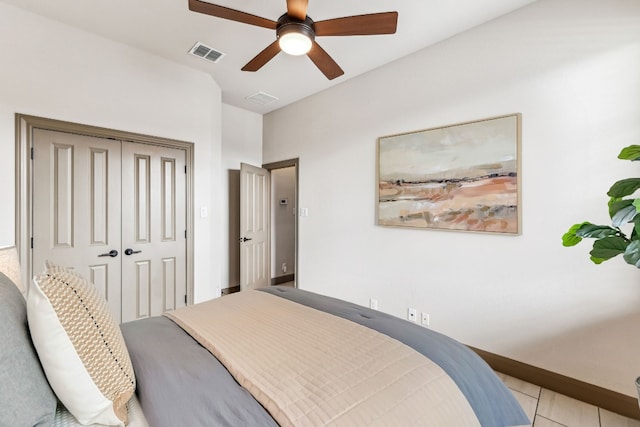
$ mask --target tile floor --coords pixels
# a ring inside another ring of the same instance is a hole
[[[640,421],[625,417],[620,415],[574,399],[545,389],[498,372],[498,374],[520,403],[535,427],[640,427]]]

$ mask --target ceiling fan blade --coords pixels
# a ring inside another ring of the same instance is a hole
[[[281,50],[279,45],[278,40],[276,40],[266,48],[257,55],[242,68],[242,71],[250,71],[254,72],[258,70],[277,55]]]
[[[308,0],[287,0],[287,14],[290,16],[303,21],[306,19],[308,4]]]
[[[202,1],[198,0],[189,0],[189,9],[192,11],[201,13],[233,21],[239,22],[270,29],[276,29],[277,25],[277,22],[240,11]]]
[[[306,54],[311,60],[330,81],[344,74],[344,72],[336,62],[331,58],[327,52],[314,41],[311,50]]]
[[[398,12],[385,12],[378,13],[352,16],[332,19],[316,22],[314,24],[316,36],[345,36],[366,35],[389,34],[395,34],[397,26]]]

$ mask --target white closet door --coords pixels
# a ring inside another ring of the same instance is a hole
[[[121,204],[120,200],[121,184],[121,144],[108,139],[71,134],[47,130],[35,129],[34,133],[33,176],[33,268],[35,274],[43,270],[45,260],[50,260],[60,265],[71,267],[93,283],[106,298],[115,317],[119,321],[121,317]]]
[[[34,133],[33,190],[33,273],[42,271],[46,259],[72,268],[96,285],[106,298],[117,321],[124,322],[154,315],[186,305],[186,150],[37,129]]]
[[[124,142],[122,157],[122,238],[123,322],[160,314],[164,311],[186,306],[186,151],[177,149],[165,148],[138,143]]]

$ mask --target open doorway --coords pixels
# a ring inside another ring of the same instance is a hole
[[[287,285],[297,287],[299,283],[299,277],[297,273],[298,257],[298,183],[299,169],[298,158],[284,161],[266,164],[261,167],[246,165],[268,175],[265,179],[268,183],[268,195],[264,199],[267,203],[257,203],[266,210],[262,214],[255,212],[251,215],[257,215],[261,218],[267,218],[267,237],[268,243],[259,250],[248,250],[247,246],[254,244],[260,239],[250,233],[248,224],[263,224],[259,221],[241,221],[242,212],[249,211],[241,207],[241,199],[247,199],[243,189],[240,170],[229,170],[228,180],[229,198],[229,256],[228,260],[229,270],[228,284],[221,289],[221,294],[225,295],[240,291],[242,283],[248,284],[247,277],[259,278],[257,286]],[[256,263],[247,258],[247,254],[266,254],[266,261]],[[254,273],[257,271],[264,272],[264,276]],[[248,268],[252,274],[246,273]]]
[[[270,285],[285,285],[297,287],[297,237],[298,175],[298,158],[286,161],[263,165],[263,168],[269,170],[271,174],[271,273]]]

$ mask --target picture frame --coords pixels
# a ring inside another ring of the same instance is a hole
[[[521,233],[521,113],[516,113],[377,138],[377,224],[382,226],[493,233],[516,235]]]

